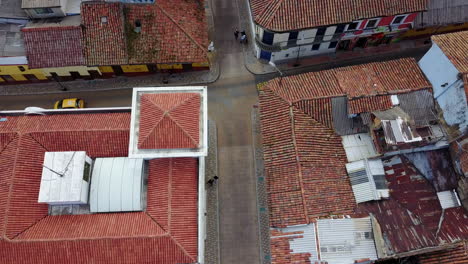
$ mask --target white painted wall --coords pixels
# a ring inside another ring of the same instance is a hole
[[[297,44],[303,44],[312,43],[314,40],[315,34],[316,36],[317,29],[309,29],[307,30],[299,31]]]
[[[438,46],[434,43],[431,48],[423,57],[418,64],[432,85],[434,92],[434,96],[442,109],[444,118],[449,125],[459,125],[460,132],[468,127],[468,110],[465,93],[462,80],[458,78],[459,71],[455,67]],[[441,86],[447,83],[445,87]]]
[[[273,44],[280,44],[282,46],[286,46],[289,37],[289,33],[275,33],[274,36],[273,40]]]
[[[334,34],[336,30],[336,26],[331,26],[326,29],[325,34],[323,40],[325,41],[329,41],[333,38],[333,34]]]

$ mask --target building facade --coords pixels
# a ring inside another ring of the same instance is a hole
[[[376,1],[375,6],[364,7],[347,1],[340,4],[330,2],[321,6],[317,3],[280,4],[275,11],[267,8],[262,8],[262,4],[276,2],[265,0],[250,0],[255,36],[255,54],[257,58],[269,61],[283,61],[321,54],[332,53],[339,51],[344,51],[390,43],[404,32],[413,27],[413,22],[418,14],[426,8],[425,1],[412,1],[402,2],[398,8],[394,6],[390,8],[389,1]]]

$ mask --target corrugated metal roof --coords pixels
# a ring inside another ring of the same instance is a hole
[[[346,264],[355,263],[355,260],[368,258],[372,260],[377,260],[377,255],[373,238],[371,222],[369,217],[364,218],[332,219],[321,219],[317,221],[318,227],[318,235],[319,239],[321,260],[327,261],[328,263],[339,264]]]
[[[418,170],[427,180],[431,182],[435,189],[439,192],[454,189],[457,187],[457,176],[452,164],[452,160],[449,153],[448,149],[441,149],[439,150],[430,151],[411,153],[405,154],[405,157],[409,159],[412,163]]]
[[[399,117],[395,120],[382,120],[382,124],[385,136],[385,140],[387,144],[393,145],[401,143],[407,143],[414,142],[423,140],[410,128],[410,124],[405,120],[404,120]]]
[[[45,152],[44,159],[38,202],[53,204],[83,204],[88,202],[88,191],[89,181],[84,181],[85,163],[91,164],[91,160],[84,151],[69,151],[67,152]]]
[[[327,219],[318,219],[316,223],[312,223],[307,225],[294,226],[278,229],[272,229],[271,235],[273,259],[272,263],[315,263],[348,264],[355,263],[355,260],[366,259],[376,260],[377,257],[371,223],[369,217],[363,218]],[[317,241],[316,230],[318,230],[318,236],[319,244]],[[320,255],[317,253],[320,249]]]
[[[278,229],[273,229],[281,232],[276,232],[270,237],[274,241],[279,241],[282,239],[287,238],[289,242],[289,249],[291,250],[290,254],[308,253],[311,257],[307,258],[311,261],[318,260],[317,245],[316,239],[315,224],[311,223],[312,224],[304,225],[294,226]]]
[[[142,197],[143,163],[143,159],[133,159],[122,157],[116,158],[97,158],[94,164],[91,186],[90,199],[90,212],[111,212],[134,211],[138,211],[142,210]]]
[[[368,132],[368,127],[364,125],[361,118],[357,117],[353,118],[349,118],[348,111],[348,99],[345,95],[340,97],[335,97],[331,99],[332,105],[333,126],[336,133],[342,136],[352,134]]]
[[[60,7],[61,5],[61,0],[22,0],[22,8],[39,8],[56,7]]]
[[[414,22],[415,28],[423,28],[431,26],[445,25],[457,23],[463,23],[468,21],[468,2],[465,0],[429,0],[427,12],[421,13],[417,16]]]
[[[444,209],[456,207],[460,206],[460,202],[455,191],[456,190],[452,190],[448,191],[438,192],[437,195],[440,202],[442,208]]]
[[[424,90],[419,90],[408,93],[402,94],[398,94],[398,99],[402,110],[407,113],[414,122],[417,127],[428,126],[431,121],[438,120],[434,106],[434,99],[431,91],[427,89],[422,89]]]
[[[356,203],[360,203],[375,200],[381,199],[383,190],[387,190],[388,188],[384,178],[385,173],[381,159],[373,159],[369,160],[365,159],[345,164],[349,176],[356,201]],[[378,181],[379,187],[377,189],[376,181]],[[387,191],[383,192],[387,194]]]
[[[365,133],[358,134],[350,135],[346,136],[342,136],[342,143],[345,150],[348,162],[351,162],[377,156],[377,153],[374,146],[372,139],[369,134]]]

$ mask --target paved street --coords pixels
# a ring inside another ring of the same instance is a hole
[[[213,1],[214,7],[215,31],[215,46],[218,50],[220,60],[221,74],[219,80],[209,87],[209,116],[216,121],[218,129],[218,160],[220,183],[219,187],[221,263],[228,264],[248,263],[252,264],[259,263],[258,230],[258,224],[256,202],[256,190],[253,169],[253,159],[250,115],[253,104],[257,101],[257,97],[254,77],[245,69],[240,43],[234,40],[233,31],[239,24],[237,9],[237,1],[225,0]]]

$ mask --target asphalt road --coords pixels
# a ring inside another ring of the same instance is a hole
[[[41,107],[47,109],[53,108],[54,102],[64,98],[73,98],[75,97],[85,99],[85,106],[89,108],[100,107],[112,107],[131,106],[132,89],[124,89],[122,90],[100,91],[72,93],[66,93],[39,95],[11,96],[0,96],[0,110],[22,110],[29,106]]]

